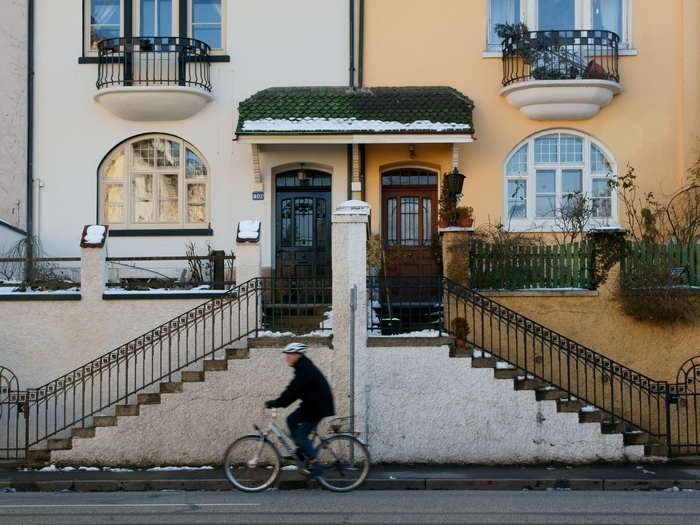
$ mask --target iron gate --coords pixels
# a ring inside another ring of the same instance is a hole
[[[27,443],[26,392],[19,392],[19,384],[15,375],[7,368],[0,366],[0,465],[4,462],[24,461],[26,459]]]
[[[675,456],[700,455],[700,407],[698,401],[700,394],[700,356],[696,356],[685,362],[678,372],[676,385],[669,385],[668,408],[667,412],[669,440],[669,456]]]

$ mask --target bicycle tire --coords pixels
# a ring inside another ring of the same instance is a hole
[[[256,435],[240,437],[230,445],[226,451],[223,464],[225,473],[229,481],[238,489],[245,492],[259,492],[268,488],[275,482],[280,470],[280,458],[277,450],[269,439]]]
[[[351,435],[335,435],[328,438],[323,439],[317,448],[317,456],[325,472],[318,479],[320,484],[331,491],[344,492],[353,490],[361,485],[368,475],[370,466],[370,458],[366,446],[360,441]]]

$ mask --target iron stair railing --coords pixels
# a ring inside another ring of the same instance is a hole
[[[136,404],[138,394],[161,382],[170,382],[177,373],[204,359],[214,359],[223,354],[224,348],[233,342],[259,331],[259,316],[263,286],[261,279],[253,279],[221,295],[176,317],[152,330],[72,371],[38,388],[28,389],[26,393],[27,448],[43,444],[47,439],[71,428],[89,426],[91,418],[120,404]]]
[[[654,380],[592,350],[476,292],[448,279],[443,280],[443,297],[445,317],[445,331],[453,335],[452,320],[457,317],[466,318],[470,327],[469,342],[478,348],[515,367],[522,378],[541,380],[561,390],[563,397],[596,407],[604,413],[604,424],[636,429],[647,433],[652,441],[665,444],[669,438],[667,412],[669,382]]]

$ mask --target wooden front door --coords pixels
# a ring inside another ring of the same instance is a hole
[[[398,247],[402,254],[401,260],[396,269],[396,275],[402,276],[433,275],[437,274],[437,266],[431,255],[431,246],[432,234],[437,231],[437,173],[416,169],[402,169],[382,173],[382,238],[386,248]]]
[[[331,196],[330,185],[330,174],[313,170],[305,170],[307,180],[299,181],[296,171],[279,174],[276,179],[276,277],[327,277],[331,275],[331,248],[330,225]]]

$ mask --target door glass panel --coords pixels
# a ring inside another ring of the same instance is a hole
[[[132,186],[133,214],[132,221],[137,223],[154,222],[153,174],[134,174],[132,177]]]
[[[313,214],[313,198],[294,198],[294,247],[309,247],[313,246],[313,229],[314,225]]]
[[[576,0],[538,0],[537,5],[538,26],[536,27],[541,31],[575,29],[575,6]]]
[[[423,234],[423,246],[431,246],[432,228],[432,199],[428,198],[424,198],[423,201],[422,232]]]
[[[387,241],[388,245],[395,245],[397,242],[397,198],[391,198],[387,200]]]
[[[281,224],[281,246],[289,248],[292,245],[291,240],[291,199],[283,199],[281,203],[281,216],[280,220]]]
[[[140,19],[140,36],[172,36],[173,31],[172,14],[172,0],[140,0],[140,9],[139,13]]]
[[[401,197],[401,235],[400,244],[404,246],[417,246],[419,243],[418,219],[419,221],[419,201],[418,197]]]
[[[319,247],[326,246],[326,231],[327,227],[326,206],[326,199],[320,198],[316,198],[316,236],[317,240],[316,245]]]
[[[556,198],[555,187],[555,170],[536,170],[536,217],[540,218],[553,217],[556,207],[555,196]]]

